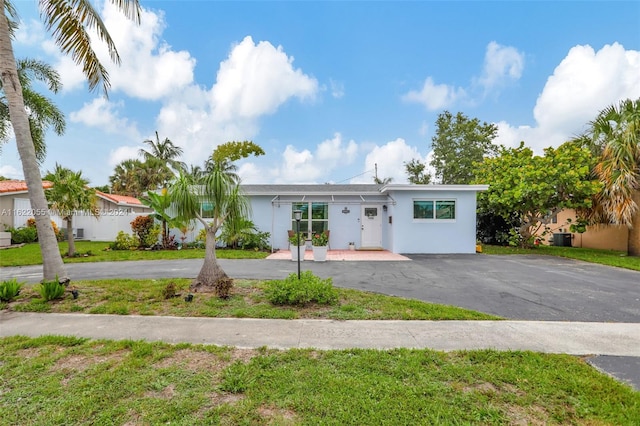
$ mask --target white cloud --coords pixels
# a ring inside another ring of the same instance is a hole
[[[121,162],[125,160],[132,159],[138,159],[139,155],[138,150],[142,147],[128,146],[122,146],[110,151],[108,162],[110,166],[114,167]]]
[[[292,65],[294,59],[286,54],[281,46],[275,47],[266,40],[255,44],[249,35],[238,44],[234,46],[228,58],[220,64],[216,83],[212,89],[211,95],[214,108],[214,116],[221,120],[231,120],[237,118],[256,118],[263,115],[274,113],[278,107],[292,97],[296,97],[300,99],[314,98],[318,90],[318,84],[317,80],[304,74],[300,69],[294,69]]]
[[[537,152],[548,146],[557,146],[586,130],[587,123],[596,117],[598,112],[610,105],[627,98],[635,99],[640,97],[640,51],[626,50],[622,45],[615,43],[611,45],[606,45],[597,52],[589,45],[580,45],[573,47],[548,79],[534,107],[535,126],[512,126],[503,122],[499,123],[499,137],[496,142],[515,147],[522,139]]]
[[[15,33],[15,41],[16,43],[28,46],[34,46],[42,43],[47,37],[43,24],[39,20],[31,19],[27,21],[21,21],[19,26]]]
[[[476,81],[484,88],[485,93],[509,81],[517,80],[521,77],[524,67],[525,58],[523,53],[519,52],[515,47],[503,46],[492,40],[487,47],[485,55],[483,72],[481,77]]]
[[[404,167],[404,163],[416,159],[420,161],[426,161],[419,152],[417,148],[407,145],[404,139],[398,138],[381,146],[376,146],[366,155],[363,172],[368,172],[351,180],[351,183],[373,183],[374,172],[377,163],[378,179],[393,178],[392,183],[407,183],[407,178]]]
[[[403,95],[402,99],[407,102],[419,103],[423,105],[430,111],[446,108],[452,105],[456,102],[465,98],[466,97],[466,93],[464,89],[459,87],[457,88],[444,84],[435,84],[432,77],[427,77],[420,91],[411,91],[404,95]]]
[[[103,98],[95,98],[92,102],[84,104],[81,109],[70,114],[70,119],[72,122],[81,123],[87,126],[93,127],[97,127],[109,133],[124,135],[134,140],[141,137],[135,125],[130,123],[128,119],[119,117],[118,109],[124,108],[124,102],[113,103]]]
[[[18,169],[11,165],[4,165],[0,166],[0,176],[2,176],[9,179],[20,179],[20,180],[24,179],[24,175],[22,171],[23,170],[18,170]]]
[[[157,118],[157,129],[183,148],[185,161],[200,165],[218,144],[233,140],[253,139],[257,135],[259,128],[259,120],[262,116],[273,113],[284,103],[293,97],[301,100],[314,98],[319,89],[317,81],[292,66],[293,58],[288,56],[281,47],[276,48],[265,40],[255,44],[251,37],[245,37],[243,41],[233,46],[227,59],[221,62],[216,81],[210,91],[205,90],[194,85],[184,88],[181,93],[174,95],[162,108]]]
[[[332,97],[338,99],[343,97],[345,93],[344,84],[343,82],[336,81],[332,79],[330,79],[330,85],[331,93]]]

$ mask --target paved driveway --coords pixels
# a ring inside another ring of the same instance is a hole
[[[505,317],[510,319],[603,322],[629,322],[640,323],[640,272],[592,264],[574,260],[548,256],[492,255],[410,255],[411,261],[396,262],[392,261],[370,262],[366,261],[317,263],[302,261],[301,270],[311,270],[321,277],[332,277],[336,286],[359,289],[463,307]],[[67,269],[73,279],[124,278],[195,277],[202,264],[202,259],[181,260],[91,263],[68,264]],[[282,279],[297,269],[297,263],[285,260],[220,260],[221,266],[232,278]],[[37,282],[41,277],[41,265],[17,268],[0,268],[0,278],[5,279],[11,277],[30,282]]]

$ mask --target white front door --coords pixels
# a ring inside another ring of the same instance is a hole
[[[13,227],[15,228],[26,227],[27,221],[30,218],[34,217],[34,215],[31,211],[31,204],[29,199],[14,198],[14,208]]]
[[[361,248],[382,248],[382,223],[381,206],[377,205],[361,205]]]

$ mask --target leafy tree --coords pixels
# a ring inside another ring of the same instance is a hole
[[[55,280],[68,281],[68,277],[59,251],[57,241],[52,228],[34,144],[27,110],[12,44],[14,31],[17,26],[17,14],[10,0],[0,0],[0,9],[3,13],[3,19],[0,19],[0,78],[7,104],[32,208],[41,213],[35,216],[43,262],[43,275],[45,280]],[[96,30],[97,39],[105,43],[112,61],[119,63],[119,58],[115,45],[99,15],[87,1],[38,0],[40,15],[47,29],[52,32],[55,44],[60,47],[64,54],[69,54],[76,64],[81,65],[91,91],[101,84],[106,96],[109,86],[109,79],[106,70],[99,60],[91,45],[89,30]],[[112,0],[126,16],[139,22],[140,10],[138,0]]]
[[[96,202],[95,190],[87,186],[89,182],[83,177],[81,171],[75,172],[56,163],[54,170],[49,172],[45,175],[44,179],[52,182],[53,186],[45,191],[51,208],[57,210],[58,213],[66,223],[68,246],[68,251],[67,255],[71,257],[75,255],[75,243],[73,233],[73,218],[77,211],[87,211],[97,217],[99,213],[97,209]]]
[[[161,188],[172,178],[173,174],[164,164],[162,161],[155,158],[149,158],[148,160],[142,161],[135,159],[124,160],[115,167],[113,175],[108,178],[111,185],[111,191],[115,194],[126,195],[136,197],[140,197],[148,191],[152,191]]]
[[[239,179],[235,173],[235,166],[230,162],[251,155],[261,155],[265,152],[251,141],[239,142],[231,142],[220,145],[214,152],[211,158],[209,173],[200,179],[195,179],[182,171],[169,188],[169,195],[177,213],[178,221],[197,220],[204,226],[206,235],[205,246],[205,257],[203,265],[198,275],[190,287],[192,291],[215,292],[218,297],[226,298],[233,283],[217,262],[215,249],[216,245],[216,235],[226,221],[231,218],[247,217],[249,208],[248,200],[241,192]],[[201,212],[201,207],[205,202],[213,213],[213,218],[207,223]]]
[[[51,100],[33,90],[32,85],[33,80],[45,83],[52,92],[56,93],[61,89],[60,76],[52,67],[41,61],[30,59],[22,59],[17,61],[18,73],[22,87],[24,101],[28,111],[28,116],[32,139],[35,146],[36,157],[39,162],[43,162],[46,155],[46,146],[44,140],[44,135],[49,128],[53,128],[54,132],[59,135],[63,134],[66,126],[64,115]],[[0,153],[1,153],[2,144],[8,142],[10,125],[9,107],[4,96],[0,96]],[[2,84],[0,80],[0,93],[3,93]]]
[[[425,172],[427,165],[416,159],[413,159],[409,162],[404,162],[405,170],[408,176],[409,182],[413,184],[429,184],[431,179],[431,175]]]
[[[499,148],[492,143],[497,134],[497,128],[495,124],[482,123],[476,118],[470,119],[459,111],[454,117],[450,112],[446,111],[439,115],[436,121],[436,132],[432,140],[433,156],[430,164],[435,170],[436,178],[443,184],[470,184],[474,179],[474,164],[480,162],[486,157],[496,156]]]
[[[579,144],[590,146],[599,158],[593,170],[602,185],[602,190],[596,194],[592,208],[581,211],[591,223],[607,223],[628,226],[628,255],[640,256],[640,98],[635,100],[628,99],[604,109],[590,125],[588,133],[574,140]]]
[[[516,148],[501,148],[499,157],[487,158],[478,166],[476,173],[477,178],[476,183],[489,183],[489,189],[478,196],[481,213],[492,212],[501,216],[508,222],[516,220],[518,224],[517,235],[521,246],[529,246],[533,241],[533,235],[541,226],[550,222],[563,208],[581,208],[590,206],[592,196],[600,190],[600,183],[591,177],[590,171],[594,160],[588,149],[579,147],[574,144],[566,143],[557,148],[548,148],[544,150],[544,156],[534,156],[533,151],[522,143]]]

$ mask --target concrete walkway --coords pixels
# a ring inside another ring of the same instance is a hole
[[[335,349],[358,348],[384,349],[397,348],[425,348],[444,351],[485,349],[508,350],[528,350],[547,353],[562,353],[576,355],[604,355],[640,357],[640,324],[614,323],[530,321],[393,321],[279,320],[216,318],[134,316],[0,312],[0,337],[23,335],[34,337],[53,334],[100,339],[125,339],[182,343],[210,344],[246,348],[268,347],[281,349],[298,348]]]

